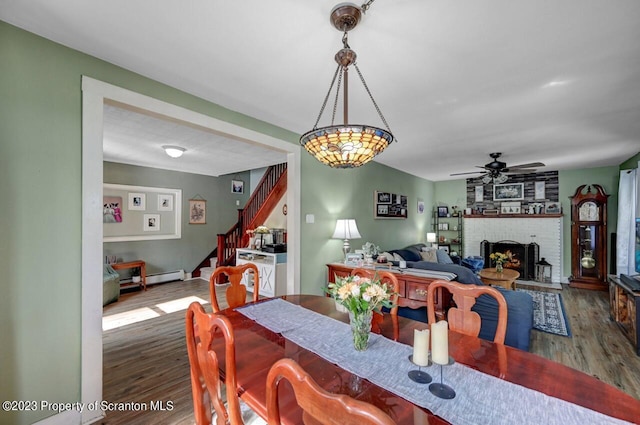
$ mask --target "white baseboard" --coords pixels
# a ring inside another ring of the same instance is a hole
[[[184,280],[185,278],[185,272],[181,268],[181,270],[159,273],[146,276],[146,281],[147,285],[158,283],[169,282],[167,281]]]

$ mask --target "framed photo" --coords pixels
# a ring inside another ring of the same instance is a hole
[[[391,204],[391,193],[385,192],[377,192],[377,203],[380,204]]]
[[[437,210],[438,217],[447,217],[448,213],[448,207],[446,206],[439,206],[438,205]]]
[[[347,265],[358,266],[362,260],[362,255],[358,253],[348,253],[346,254],[345,263]]]
[[[483,202],[483,195],[484,187],[480,185],[481,186],[475,186],[475,202]]]
[[[240,180],[232,180],[231,185],[231,191],[232,193],[243,194],[244,192],[244,182]]]
[[[506,184],[495,184],[493,187],[493,200],[495,201],[524,200],[524,183],[508,183]]]
[[[168,194],[159,194],[158,197],[158,205],[157,207],[158,211],[173,211],[173,196]]]
[[[118,196],[103,196],[103,223],[122,223],[122,197]]]
[[[132,193],[128,193],[128,209],[131,210],[144,211],[146,208],[146,193],[136,193],[130,192]]]
[[[375,219],[406,219],[408,215],[408,200],[407,196],[388,192],[384,192],[374,191],[374,203],[373,210]],[[424,211],[424,201],[422,207]],[[417,208],[421,208],[419,204]]]
[[[440,244],[438,247],[438,249],[445,251],[448,255],[450,252],[450,245],[448,244]]]
[[[502,214],[521,214],[521,203],[519,202],[502,202],[500,206],[501,207],[500,212]]]
[[[160,229],[160,215],[158,214],[144,214],[143,219],[143,230],[146,231],[159,231]]]
[[[546,203],[545,204],[545,211],[544,209],[545,214],[560,214],[561,210],[560,204],[557,202],[548,202]]]
[[[535,195],[534,199],[537,200],[544,200],[545,198],[545,182],[543,181],[536,181],[535,184]]]
[[[425,205],[424,201],[417,201],[417,210],[418,214],[423,214],[425,209]]]
[[[189,224],[206,224],[206,200],[196,199],[189,199]]]

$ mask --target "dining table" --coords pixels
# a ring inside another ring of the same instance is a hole
[[[279,359],[290,358],[299,363],[321,387],[332,393],[341,393],[375,405],[385,412],[398,424],[448,424],[457,422],[448,420],[435,409],[413,401],[412,397],[398,394],[373,375],[367,379],[330,360],[286,336],[287,332],[277,332],[251,318],[251,307],[281,308],[283,301],[318,314],[317,318],[327,318],[349,324],[349,314],[336,310],[336,304],[332,298],[316,295],[286,295],[282,297],[263,299],[238,308],[228,308],[221,311],[231,322],[235,335],[237,395],[255,412],[266,419],[266,378],[270,368]],[[509,385],[509,391],[524,391],[532,396],[519,398],[509,409],[516,409],[520,415],[532,403],[561,402],[560,406],[573,406],[581,412],[593,413],[598,423],[638,423],[640,419],[640,401],[618,389],[587,374],[534,354],[507,346],[448,330],[449,355],[463,372],[476,374],[469,384],[455,390],[461,403],[475,382],[485,382],[481,378],[491,379],[492,384]],[[395,344],[413,345],[414,330],[429,329],[428,323],[385,314],[380,327],[382,336]],[[285,383],[279,390],[283,424],[301,424],[302,412],[290,387]],[[212,347],[218,356],[221,377],[225,377],[224,342],[222,338],[216,338]],[[481,416],[488,410],[481,411],[478,405],[478,413],[465,423],[496,423],[493,418]],[[408,360],[391,354],[384,361],[389,365],[395,365]],[[423,385],[410,382],[402,377],[390,379],[408,387]],[[317,326],[305,331],[311,339],[323,322],[316,319]],[[529,423],[549,423],[547,418],[533,418]],[[416,388],[417,393],[428,393],[428,385]],[[285,318],[291,327],[298,318]],[[390,340],[394,334],[394,327],[398,335],[397,343]],[[445,406],[455,401],[444,400],[437,406]],[[445,370],[440,369],[440,379],[448,373],[445,365]],[[354,350],[351,357],[356,360],[359,353]],[[473,409],[472,405],[466,405],[465,410]]]

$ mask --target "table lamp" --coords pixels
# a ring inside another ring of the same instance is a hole
[[[435,243],[437,239],[436,238],[436,233],[430,233],[432,232],[428,233],[427,234],[427,242],[431,244],[432,247],[434,243]]]
[[[346,255],[350,252],[350,248],[349,239],[357,239],[362,238],[358,231],[355,219],[338,219],[336,225],[334,233],[332,238],[337,239],[343,239],[343,249],[346,262]]]

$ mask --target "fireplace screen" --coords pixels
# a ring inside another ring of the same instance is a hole
[[[506,268],[510,268],[519,272],[522,280],[535,280],[535,266],[539,258],[539,245],[535,243],[524,244],[513,241],[506,241],[490,242],[485,240],[481,242],[480,251],[485,263],[486,268],[494,266],[490,258],[491,253],[501,252],[507,255],[509,259],[502,265]]]

